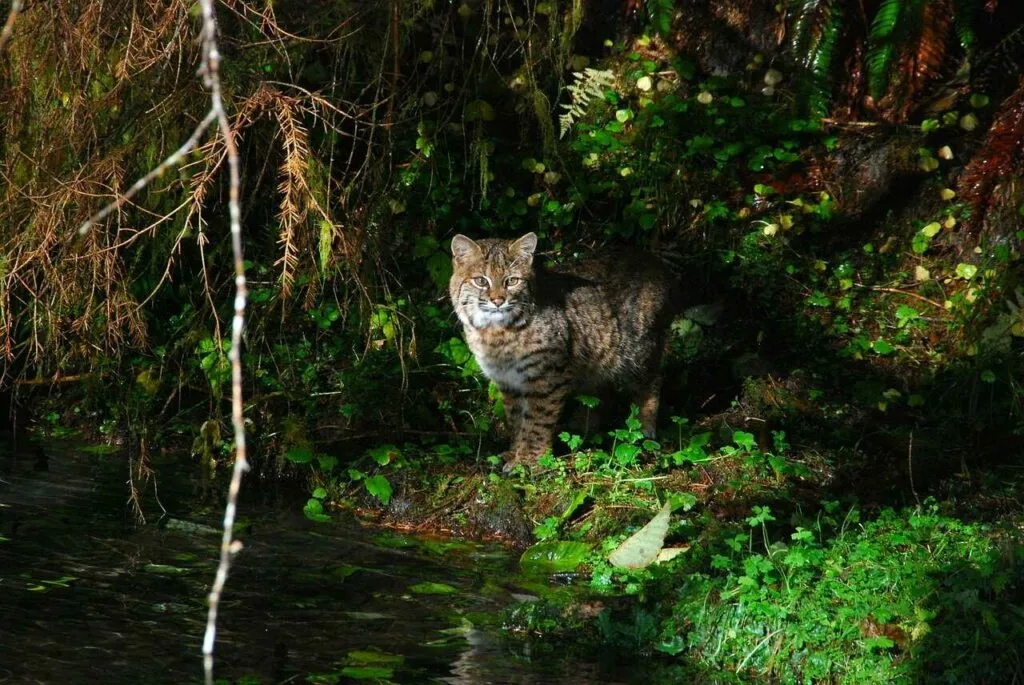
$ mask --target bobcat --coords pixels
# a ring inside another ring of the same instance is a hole
[[[630,251],[597,253],[575,265],[546,269],[534,263],[537,235],[529,233],[516,240],[486,239],[474,241],[460,234],[452,239],[453,274],[448,287],[455,312],[462,324],[466,341],[483,372],[501,390],[512,439],[504,470],[509,472],[517,463],[532,465],[551,445],[554,426],[571,392],[595,391],[607,386],[632,394],[645,434],[653,438],[661,389],[660,361],[672,315],[672,276],[667,267],[652,254]]]

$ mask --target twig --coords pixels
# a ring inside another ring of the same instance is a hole
[[[825,124],[836,127],[854,129],[892,128],[896,128],[896,126],[888,122],[864,121],[843,121],[832,118],[822,118],[820,121]]]
[[[104,219],[123,205],[156,178],[160,176],[169,168],[178,164],[178,162],[196,146],[203,135],[210,126],[223,112],[219,114],[212,107],[184,144],[163,161],[154,169],[134,183],[127,191],[84,222],[79,229],[79,234],[84,235],[97,223]]]
[[[24,5],[23,0],[13,0],[12,5],[2,29],[0,32],[0,52],[2,50],[12,34],[13,30],[13,26],[18,15],[22,10]]]
[[[78,374],[63,376],[47,377],[15,380],[14,384],[20,386],[48,386],[63,383],[70,383],[97,379],[102,378],[107,374],[87,373]]]
[[[858,283],[854,284],[859,288],[908,296],[925,302],[944,311],[946,310],[944,305],[934,300],[925,297],[913,292],[894,288],[878,286],[871,286]]]

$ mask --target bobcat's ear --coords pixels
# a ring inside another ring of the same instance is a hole
[[[530,232],[515,241],[510,248],[510,253],[523,256],[531,261],[536,249],[538,240],[536,233]]]
[[[475,253],[479,253],[480,249],[479,245],[469,238],[461,234],[457,234],[452,240],[451,245],[451,251],[454,258],[457,262],[463,262],[471,255]]]

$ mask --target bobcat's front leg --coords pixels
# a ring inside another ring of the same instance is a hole
[[[525,393],[519,400],[522,409],[503,471],[508,473],[518,464],[533,465],[551,446],[554,429],[569,392],[569,382],[548,382]]]
[[[507,432],[511,442],[514,445],[522,423],[522,417],[526,407],[526,402],[522,392],[501,387]]]

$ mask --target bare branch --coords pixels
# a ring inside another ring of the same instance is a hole
[[[13,0],[12,5],[2,29],[0,29],[0,52],[2,50],[12,34],[13,30],[13,26],[18,15],[22,10],[24,5],[23,0]]]
[[[223,521],[223,531],[218,569],[209,596],[209,611],[203,646],[205,680],[207,685],[213,685],[213,656],[216,632],[216,621],[220,597],[225,584],[233,555],[241,548],[241,544],[233,539],[233,527],[237,509],[237,499],[242,477],[248,466],[243,414],[241,348],[247,292],[241,239],[240,182],[240,162],[233,132],[224,108],[219,73],[221,56],[216,41],[216,21],[214,11],[214,0],[200,0],[203,19],[202,39],[203,59],[202,75],[211,95],[211,112],[216,116],[224,143],[229,165],[229,212],[235,274],[234,316],[232,322],[232,342],[229,354],[232,368],[232,420],[235,437],[236,456]]]
[[[217,122],[222,137],[229,166],[229,206],[231,239],[234,259],[235,283],[234,311],[229,357],[232,368],[232,417],[236,454],[223,520],[223,531],[218,568],[208,597],[209,609],[202,650],[206,685],[213,685],[214,650],[219,602],[228,574],[233,555],[241,549],[241,543],[233,539],[233,528],[237,510],[237,500],[242,477],[248,466],[243,414],[241,350],[247,292],[241,237],[240,182],[240,161],[233,131],[224,108],[219,72],[221,57],[217,43],[217,27],[213,0],[200,0],[202,19],[201,35],[202,59],[199,72],[210,95],[210,109],[185,142],[154,169],[138,180],[125,192],[83,223],[79,229],[81,235],[87,234],[91,227],[117,210],[168,169],[177,165],[196,146],[213,123]]]

